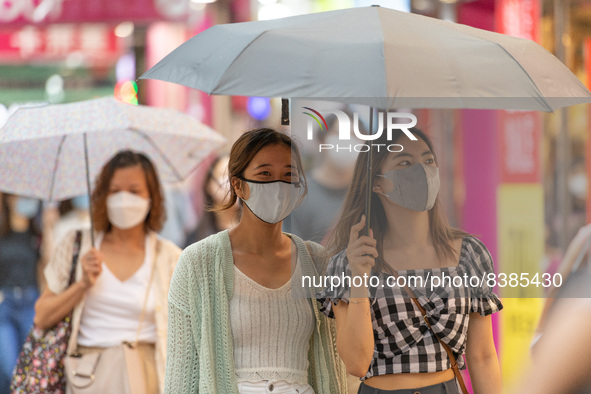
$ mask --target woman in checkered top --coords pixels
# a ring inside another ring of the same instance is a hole
[[[412,128],[411,133],[418,138],[415,142],[401,132],[394,131],[392,141],[384,136],[373,142],[370,235],[364,235],[367,188],[367,154],[360,153],[352,182],[340,218],[327,248],[333,256],[327,268],[326,276],[359,278],[350,284],[344,279],[342,286],[324,289],[318,296],[323,313],[337,320],[337,348],[349,372],[362,380],[358,393],[460,393],[452,367],[456,361],[459,368],[464,367],[464,353],[468,364],[474,393],[501,393],[500,369],[493,341],[490,315],[502,309],[502,304],[489,286],[488,275],[494,273],[493,261],[485,245],[477,239],[448,225],[438,199],[439,180],[437,162],[430,140],[420,130]],[[403,145],[403,151],[392,153],[387,150],[398,150],[393,144]],[[405,282],[412,293],[404,288]],[[383,143],[380,150],[374,148]],[[425,310],[420,310],[416,302]]]

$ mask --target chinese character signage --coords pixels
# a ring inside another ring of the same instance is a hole
[[[148,22],[168,20],[174,20],[178,21],[185,20],[189,12],[190,0],[129,0],[107,1],[81,0],[10,0],[8,1],[0,1],[0,26],[12,26],[32,24],[72,23],[95,22],[111,22],[115,23],[124,21],[141,22]]]
[[[24,60],[61,60],[74,53],[78,55],[86,62],[93,65],[106,65],[115,61],[121,52],[119,39],[115,35],[112,26],[101,24],[56,24],[47,26],[26,25],[16,29],[0,29],[0,58],[5,62],[20,62]]]

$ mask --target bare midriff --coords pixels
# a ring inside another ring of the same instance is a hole
[[[427,373],[413,373],[391,374],[373,376],[365,380],[364,383],[371,387],[383,390],[414,389],[448,381],[454,378],[454,374],[452,369],[447,369],[449,370]]]

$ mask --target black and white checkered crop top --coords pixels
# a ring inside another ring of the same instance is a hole
[[[500,311],[503,307],[498,297],[488,285],[487,275],[494,272],[493,260],[485,245],[479,240],[471,236],[463,237],[458,267],[454,267],[397,271],[400,278],[398,284],[402,284],[406,281],[417,297],[421,305],[425,308],[432,327],[442,341],[452,349],[460,368],[464,366],[463,354],[465,350],[470,313],[479,313],[482,317]],[[442,371],[451,368],[451,363],[443,347],[428,328],[419,310],[388,273],[382,273],[371,283],[370,292],[373,330],[375,345],[373,359],[366,375],[362,380],[379,375],[403,373],[422,373]],[[320,310],[329,317],[334,318],[332,307],[342,300],[348,303],[350,291],[347,281],[342,285],[332,289],[328,287],[316,295],[322,305]],[[326,276],[351,276],[346,255],[343,250],[332,258],[327,268]]]

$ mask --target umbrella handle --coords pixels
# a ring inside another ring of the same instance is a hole
[[[289,99],[285,98],[281,98],[281,125],[290,125],[289,103]]]
[[[85,164],[86,170],[86,175],[87,191],[89,198],[89,203],[90,225],[91,245],[94,249],[95,244],[94,229],[94,224],[92,212],[92,206],[91,191],[89,171],[88,149],[87,148],[87,133],[83,133],[84,149]]]

